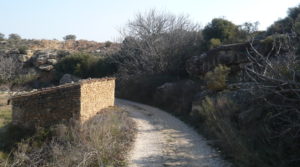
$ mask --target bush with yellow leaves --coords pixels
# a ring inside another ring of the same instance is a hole
[[[230,68],[224,65],[218,65],[213,71],[207,72],[204,78],[207,84],[207,88],[211,90],[219,91],[225,89],[227,87],[226,80],[227,82],[227,78],[230,72]]]

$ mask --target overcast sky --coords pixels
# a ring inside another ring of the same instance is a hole
[[[99,41],[101,42],[109,40],[114,41],[119,38],[119,29],[125,26],[129,19],[133,19],[136,13],[143,12],[154,8],[160,10],[169,12],[177,15],[182,14],[189,15],[192,20],[200,25],[204,26],[214,18],[219,17],[223,17],[237,24],[241,24],[245,22],[251,22],[260,21],[259,29],[265,29],[276,20],[285,17],[287,12],[288,8],[297,6],[300,3],[299,0],[0,0],[0,32],[6,35],[13,33],[17,33],[24,38],[45,39],[57,39],[61,40],[64,35],[71,34],[75,34],[78,39],[83,39]]]

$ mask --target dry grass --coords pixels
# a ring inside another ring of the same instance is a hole
[[[1,94],[0,92],[0,136],[0,147],[2,147],[3,143],[1,139],[3,138],[3,136],[2,132],[4,132],[6,128],[4,127],[7,125],[11,122],[11,106],[7,105],[7,101],[9,97],[9,95],[7,94]],[[0,166],[3,159],[7,158],[7,154],[3,152],[0,149]]]
[[[1,94],[0,92],[0,128],[1,128],[9,123],[10,123],[11,119],[11,106],[9,105],[7,105],[7,101],[9,97],[9,95],[7,94]]]
[[[125,156],[134,138],[135,126],[134,122],[128,117],[126,112],[118,108],[114,107],[112,108],[105,109],[83,125],[76,124],[71,126],[59,125],[54,126],[49,129],[39,129],[34,136],[19,143],[16,149],[12,153],[7,164],[2,164],[3,166],[24,167],[22,166],[43,167],[69,167],[73,166],[88,167],[92,167],[97,166],[101,167],[114,166],[126,166],[126,160]]]

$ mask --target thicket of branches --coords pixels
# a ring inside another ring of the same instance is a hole
[[[22,67],[22,64],[16,59],[18,58],[12,57],[6,57],[2,55],[0,55],[0,72],[1,70],[0,77],[0,83],[3,82],[5,82],[13,79],[17,76],[18,76],[21,71]]]
[[[176,16],[171,14],[161,13],[155,10],[151,10],[144,14],[138,14],[135,19],[129,22],[126,29],[123,30],[124,39],[121,51],[114,56],[115,63],[117,63],[119,67],[119,71],[123,74],[147,74],[166,73],[178,75],[186,75],[184,68],[185,60],[197,53],[201,44],[202,38],[199,26],[191,22],[187,16]]]
[[[277,153],[282,156],[282,162],[281,166],[292,166],[300,162],[299,156],[300,140],[300,62],[300,57],[296,53],[295,42],[299,40],[299,35],[291,36],[291,34],[280,35],[280,38],[274,38],[272,50],[267,55],[263,55],[252,46],[248,53],[248,57],[250,62],[246,67],[245,71],[250,80],[256,83],[251,91],[256,97],[255,101],[259,102],[260,108],[264,110],[263,116],[263,120],[266,142],[271,145],[273,149],[277,149]]]

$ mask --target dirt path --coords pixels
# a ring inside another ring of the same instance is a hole
[[[220,158],[218,153],[210,147],[205,139],[197,134],[196,132],[181,121],[169,114],[159,109],[145,105],[129,101],[117,99],[116,104],[128,111],[130,115],[137,123],[138,131],[134,146],[129,156],[129,167],[228,167],[231,165]]]

